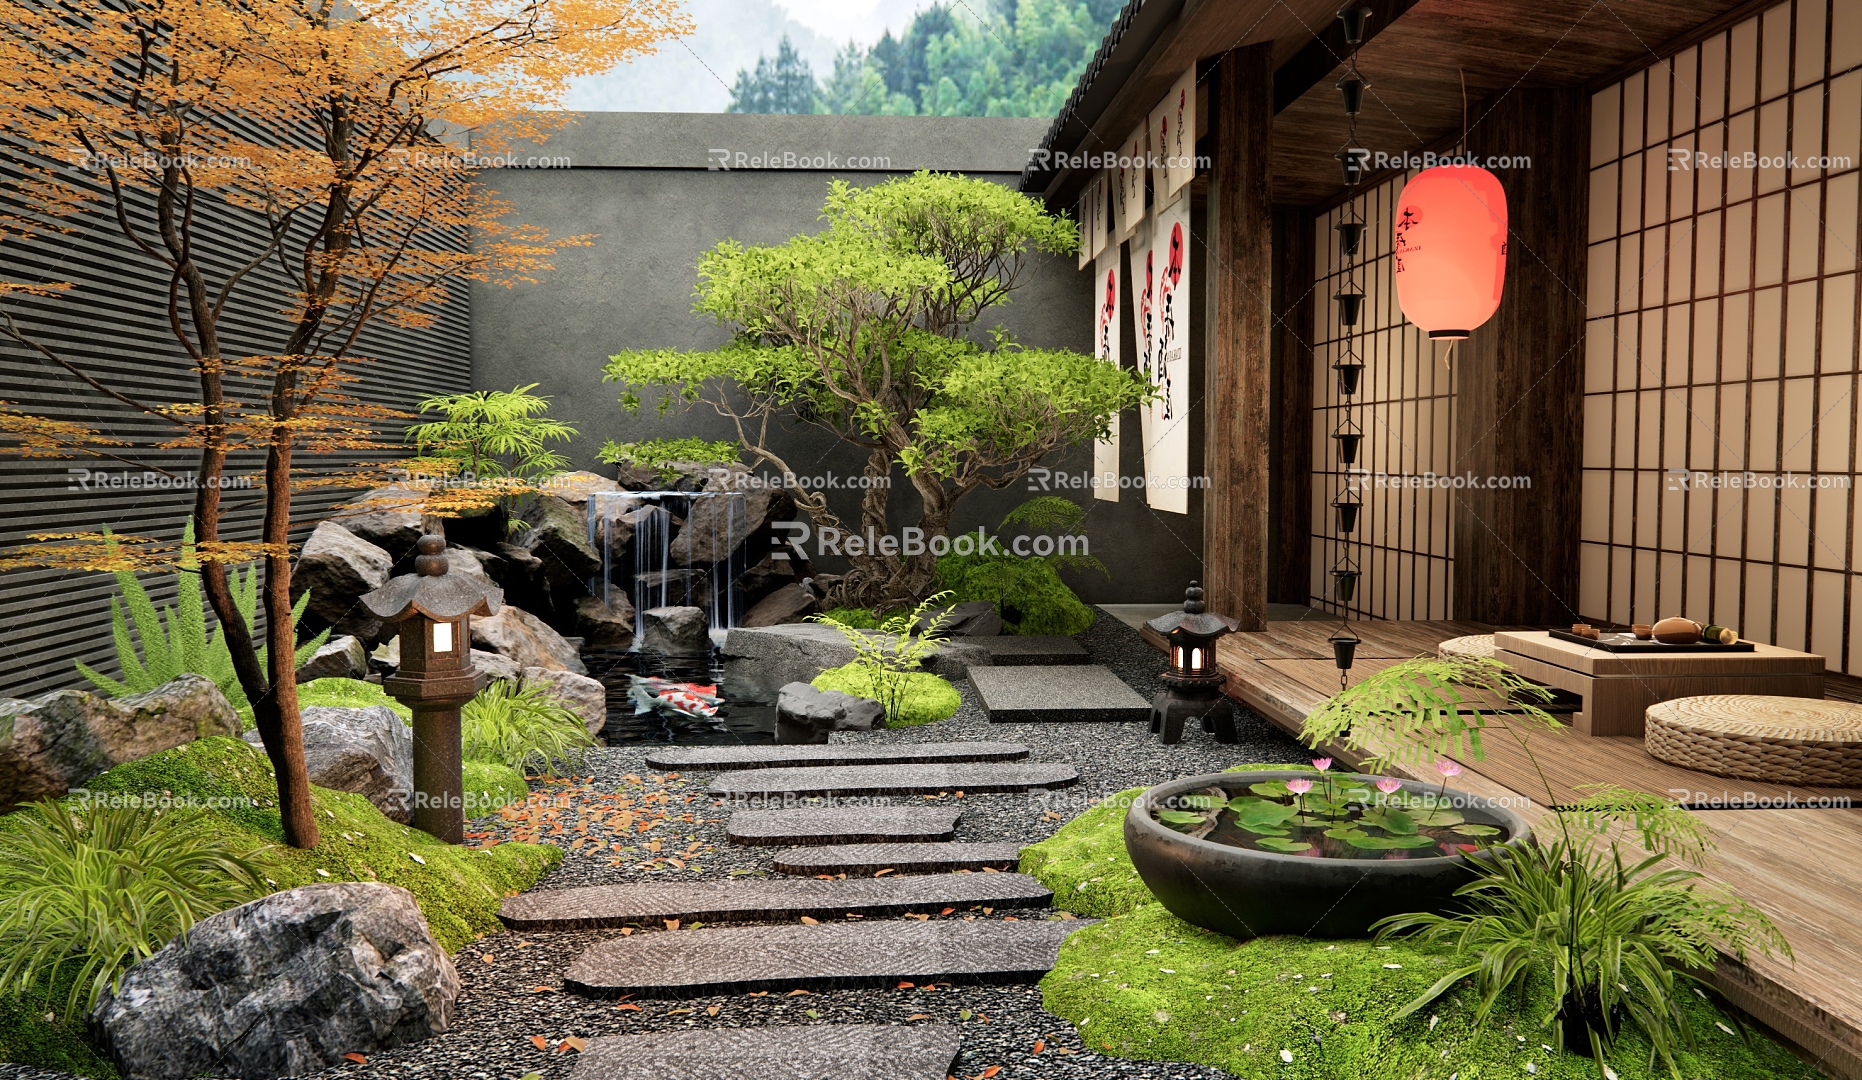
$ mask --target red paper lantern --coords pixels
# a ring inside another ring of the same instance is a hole
[[[1487,170],[1471,165],[1447,165],[1424,170],[1409,181],[1400,194],[1395,232],[1394,259],[1398,298],[1405,317],[1434,339],[1461,340],[1496,312],[1505,280],[1508,218],[1505,193],[1498,179]]]

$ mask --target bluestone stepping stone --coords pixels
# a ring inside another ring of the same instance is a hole
[[[716,746],[669,748],[648,753],[644,763],[657,769],[719,770],[870,764],[962,763],[1022,760],[1030,754],[1027,745],[1017,743],[975,741],[942,743]]]
[[[1091,920],[1015,921],[910,920],[875,922],[826,922],[649,933],[599,942],[586,950],[564,972],[565,989],[597,997],[684,998],[768,990],[891,987],[901,980],[1005,984],[1035,982],[1054,966],[1062,940]]]
[[[595,1037],[579,1055],[571,1080],[876,1080],[942,1080],[950,1074],[961,1046],[958,1028],[947,1024],[897,1025],[808,1024],[795,1026],[672,1031],[638,1035]]]
[[[986,843],[883,843],[791,848],[774,854],[774,870],[787,874],[851,874],[870,875],[889,869],[901,874],[946,874],[958,870],[1009,870],[1018,865],[1021,845],[1015,842],[990,842]],[[982,878],[1001,876],[996,874],[982,874]]]
[[[1001,635],[984,637],[960,637],[954,640],[986,649],[995,666],[1024,666],[1087,665],[1091,663],[1090,653],[1075,638],[1059,636],[1018,635]]]
[[[727,880],[696,882],[641,882],[536,891],[505,899],[499,917],[513,931],[542,931],[611,928],[633,923],[677,919],[688,922],[783,922],[803,917],[840,919],[850,913],[868,917],[890,916],[949,907],[987,906],[1002,907],[1044,906],[1052,900],[1052,892],[1033,877],[1013,873],[834,879]]]
[[[709,793],[750,802],[785,801],[790,798],[822,796],[932,795],[944,792],[995,793],[1068,786],[1078,782],[1079,774],[1072,765],[1053,763],[974,763],[951,765],[875,765],[743,770],[721,774],[710,784]]]
[[[931,842],[952,840],[961,811],[936,807],[872,807],[747,810],[732,813],[725,832],[729,841],[746,846],[780,846],[820,844],[860,844],[890,842]]]
[[[1108,668],[1101,665],[978,667],[970,672],[970,680],[991,722],[1004,723],[1082,721],[1149,722],[1150,704]]]

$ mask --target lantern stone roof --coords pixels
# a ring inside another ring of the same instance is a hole
[[[375,617],[390,622],[402,621],[417,613],[439,621],[449,621],[467,615],[489,616],[496,613],[503,601],[502,589],[467,574],[450,574],[444,554],[445,540],[429,533],[418,541],[414,573],[398,575],[379,588],[361,596],[358,601]]]
[[[1165,636],[1179,630],[1199,637],[1213,637],[1236,631],[1240,625],[1235,618],[1206,612],[1203,602],[1203,592],[1198,582],[1192,581],[1186,592],[1185,602],[1181,610],[1170,612],[1146,623],[1149,628]]]

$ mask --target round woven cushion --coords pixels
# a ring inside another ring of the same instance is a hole
[[[1495,657],[1495,637],[1491,634],[1473,635],[1454,638],[1444,641],[1438,647],[1438,656],[1445,657],[1464,656],[1491,659]]]
[[[1821,786],[1862,786],[1862,706],[1833,700],[1749,695],[1713,695],[1677,699],[1651,705],[1646,709],[1645,747],[1652,756],[1684,767],[1725,776],[1781,783]]]

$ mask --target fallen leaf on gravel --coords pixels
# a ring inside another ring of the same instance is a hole
[[[667,1015],[672,1015],[691,1014],[696,1010],[689,1008],[680,1008],[678,1009],[672,1009],[668,1011]]]
[[[613,1006],[618,1011],[640,1011],[641,1006],[634,1004],[624,1004]]]
[[[515,948],[520,948],[531,947],[537,943],[530,941],[521,941],[516,944]]]
[[[579,1053],[585,1049],[587,1044],[586,1039],[576,1036],[569,1036],[564,1038],[557,1048],[557,1053],[561,1053],[572,1048]]]
[[[905,1018],[909,1021],[925,1019],[929,1019],[931,1018],[930,1014],[916,1013]]]
[[[535,993],[545,993],[558,992],[558,988],[553,987],[546,985],[536,985],[530,988],[530,992]]]
[[[1033,1053],[1038,1055],[1044,1051],[1046,1047],[1045,1040],[1037,1039],[1033,1048]]]
[[[492,964],[496,962],[493,954],[488,953],[481,956],[481,962],[488,964]]]
[[[747,996],[758,997],[767,996],[769,992],[767,991],[760,991],[758,992],[749,992]]]
[[[847,913],[846,918],[851,919],[862,919],[865,917],[861,914],[851,913]]]
[[[799,918],[803,924],[812,925],[818,925],[819,921],[811,917],[803,916]]]
[[[982,872],[989,873],[999,873],[1003,871],[1001,871],[995,868],[989,867],[984,867]]]
[[[903,917],[924,921],[930,918],[929,914],[908,913]]]
[[[681,922],[677,919],[666,919],[665,926],[668,931],[676,931],[680,928]]]
[[[624,937],[629,936],[634,932],[634,928],[628,927],[626,928],[622,928],[621,932]]]
[[[809,991],[802,989],[797,989],[789,992],[786,996],[796,996],[809,994]]]
[[[896,872],[894,868],[885,868],[878,871],[873,875],[876,877],[882,876],[885,874]]]
[[[1076,920],[1077,916],[1067,912],[1061,912],[1058,916],[1059,919],[1064,920]]]
[[[1055,1049],[1055,1054],[1068,1055],[1079,1052],[1070,1048],[1060,1047]]]
[[[367,1064],[367,1057],[359,1053],[350,1052],[342,1055],[345,1060],[358,1064]]]
[[[1001,1070],[1000,1065],[992,1065],[970,1080],[988,1080],[998,1074]]]
[[[973,1018],[974,1014],[971,1010],[967,1009],[960,1010],[958,1015],[960,1020],[967,1021]]]
[[[715,1016],[720,1012],[721,1006],[714,1005],[707,1007],[706,1012],[708,1016]]]
[[[548,1042],[546,1038],[540,1035],[532,1035],[529,1040],[540,1050],[547,1050],[548,1046]]]
[[[1012,916],[1005,916],[1003,921],[1020,921],[1018,917]]]
[[[954,913],[955,909],[952,907],[946,907],[939,913],[943,915],[948,915]]]
[[[914,988],[915,984],[907,981],[903,981],[897,984],[896,989],[910,989]]]
[[[805,1010],[805,1015],[812,1019],[819,1019],[820,1015],[819,1011],[815,1009]]]
[[[995,909],[992,907],[983,907],[981,910],[985,915],[992,914]]]

